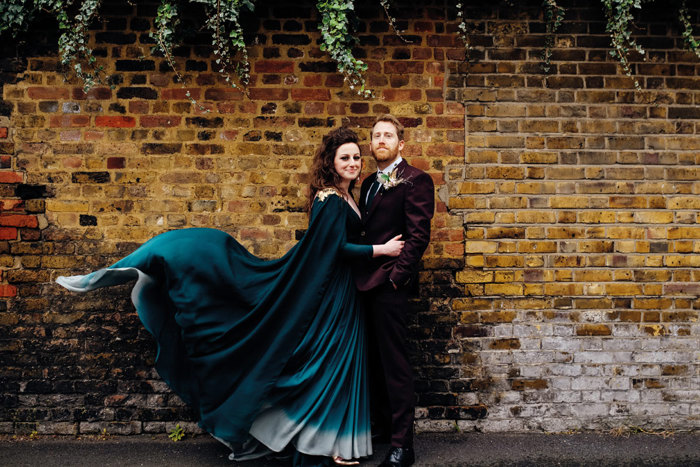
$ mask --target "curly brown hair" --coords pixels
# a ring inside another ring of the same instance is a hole
[[[349,143],[356,143],[359,147],[359,142],[358,135],[352,130],[346,127],[340,127],[332,131],[324,137],[314,157],[311,170],[310,179],[309,199],[307,205],[307,211],[310,211],[314,199],[318,191],[327,188],[338,188],[341,180],[335,169],[334,161],[337,149],[344,144]],[[350,190],[354,188],[355,182],[354,179],[350,185]]]

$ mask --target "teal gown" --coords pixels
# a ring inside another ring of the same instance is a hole
[[[252,255],[229,234],[215,229],[196,228],[170,231],[152,238],[130,255],[107,268],[82,276],[59,277],[56,282],[73,291],[81,292],[136,280],[131,296],[142,323],[157,341],[156,369],[172,390],[197,411],[201,427],[232,449],[232,459],[247,460],[293,445],[297,452],[311,456],[338,456],[348,459],[372,455],[366,365],[364,322],[351,272],[351,262],[367,260],[372,254],[372,246],[356,244],[362,223],[352,208],[332,190],[323,190],[313,203],[307,233],[280,259],[264,260]]]

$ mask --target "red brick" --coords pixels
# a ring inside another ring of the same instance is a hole
[[[118,116],[97,116],[95,122],[96,126],[121,128],[128,127],[134,127],[136,122],[134,117]]]
[[[294,61],[265,60],[255,62],[253,70],[257,73],[294,73]]]
[[[322,77],[319,73],[314,75],[308,75],[304,77],[303,82],[304,86],[309,87],[319,86],[322,85]]]
[[[61,87],[29,87],[27,90],[28,96],[32,99],[48,100],[49,99],[69,99],[70,95],[69,89]]]
[[[168,89],[163,89],[161,92],[161,98],[165,100],[189,100],[189,98],[195,99],[199,99],[201,94],[201,89],[197,88],[172,88]],[[189,91],[189,97],[187,94]]]
[[[449,128],[462,129],[464,126],[464,119],[457,117],[426,117],[427,128]]]
[[[0,227],[0,240],[16,240],[17,238],[17,230],[16,228],[8,227]]]
[[[292,89],[291,93],[292,95],[292,99],[296,101],[326,101],[330,100],[330,91],[327,89]]]
[[[4,139],[8,137],[8,128],[6,127],[0,127],[0,138]]]
[[[111,99],[112,95],[112,91],[106,87],[96,87],[89,90],[87,94],[80,88],[74,88],[72,93],[73,99],[80,100],[90,99],[103,100]]]
[[[58,116],[52,116],[50,120],[50,127],[85,127],[89,125],[90,121],[90,117],[86,115],[62,115]]]
[[[17,289],[15,286],[11,285],[7,285],[3,284],[4,285],[0,285],[0,297],[15,297],[17,294]]]
[[[141,116],[140,119],[140,125],[143,127],[171,127],[178,126],[181,121],[181,116]]]
[[[129,112],[137,114],[144,114],[149,113],[149,103],[146,101],[129,101]]]
[[[288,90],[279,88],[250,88],[250,98],[253,100],[286,100],[289,94]]]
[[[403,102],[420,101],[422,96],[421,94],[421,90],[417,89],[389,89],[381,91],[383,96],[386,101],[397,102]]]
[[[424,71],[424,62],[416,61],[388,61],[384,63],[384,72],[388,74],[402,74],[413,73],[422,74]]]
[[[0,183],[21,183],[23,180],[23,174],[19,172],[10,172],[4,171],[6,172],[0,172]]]
[[[125,167],[125,158],[123,157],[109,157],[107,160],[107,168],[110,169],[120,169]]]
[[[23,200],[17,199],[7,199],[3,200],[0,200],[0,212],[7,211],[15,210],[19,210],[23,209],[24,204]]]
[[[86,141],[90,141],[102,139],[104,137],[104,133],[101,131],[85,131],[83,136]]]
[[[0,226],[21,227],[29,227],[33,228],[38,227],[38,221],[36,216],[30,215],[13,214],[11,215],[0,215]]]
[[[211,88],[206,90],[204,96],[205,100],[224,101],[234,100],[238,101],[242,100],[244,95],[242,91],[235,88],[228,87],[226,88]]]

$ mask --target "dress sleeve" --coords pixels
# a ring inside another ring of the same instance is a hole
[[[371,245],[357,244],[345,242],[341,245],[339,253],[340,253],[341,257],[349,259],[368,259],[372,258],[373,254],[373,246]]]
[[[353,259],[369,260],[373,255],[373,246],[348,242],[347,235],[347,209],[350,209],[346,202],[341,199],[334,190],[323,190],[314,201],[314,208],[320,207],[321,204],[327,204],[326,209],[312,209],[312,216],[315,212],[318,217],[315,221],[323,223],[332,223],[337,225],[340,235],[342,236],[338,250],[338,254],[340,258],[355,260]]]

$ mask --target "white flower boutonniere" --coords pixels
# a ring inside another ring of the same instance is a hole
[[[385,174],[383,173],[379,175],[379,182],[385,190],[388,190],[399,185],[399,184],[408,182],[407,180],[402,178],[398,175],[397,169],[395,169],[389,174]]]

